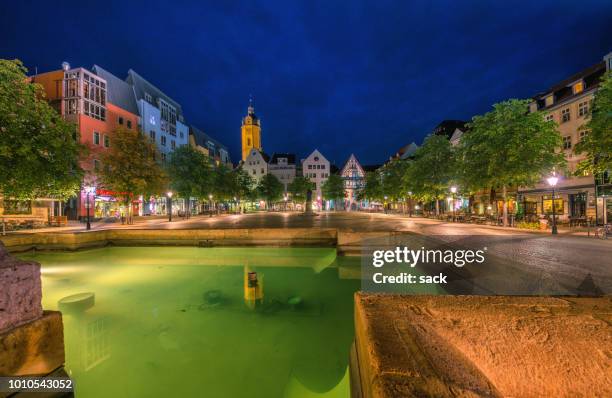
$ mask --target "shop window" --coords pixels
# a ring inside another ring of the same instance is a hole
[[[554,199],[555,205],[555,213],[558,215],[563,214],[563,210],[564,208],[563,203],[563,199]],[[544,200],[543,201],[543,209],[545,214],[552,214],[552,200],[550,199],[546,199]]]
[[[566,108],[561,111],[561,122],[564,123],[570,121],[570,109],[568,108]]]
[[[94,131],[93,134],[93,141],[94,145],[100,145],[100,133],[96,131]]]
[[[14,215],[31,214],[32,212],[31,205],[32,201],[18,200],[10,200],[6,199],[3,201],[4,213],[6,215]]]

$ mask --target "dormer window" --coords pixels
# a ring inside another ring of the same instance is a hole
[[[573,84],[572,87],[573,94],[577,94],[583,91],[584,89],[584,83],[582,80]]]
[[[552,94],[547,96],[546,96],[544,100],[545,106],[547,107],[552,105],[554,101],[554,98]]]

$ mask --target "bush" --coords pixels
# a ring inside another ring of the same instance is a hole
[[[539,230],[540,228],[540,223],[538,222],[534,222],[522,221],[517,224],[518,229],[519,228],[524,229]]]

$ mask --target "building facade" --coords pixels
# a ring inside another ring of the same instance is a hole
[[[590,108],[601,78],[606,70],[606,62],[602,61],[568,78],[535,97],[530,105],[530,112],[541,111],[546,119],[556,122],[563,141],[562,148],[567,164],[567,170],[558,173],[560,178],[555,189],[555,198],[551,196],[552,190],[545,180],[533,187],[519,187],[519,200],[523,205],[526,216],[552,215],[554,201],[555,211],[561,222],[570,222],[591,220],[601,222],[605,221],[608,206],[612,209],[612,202],[609,206],[607,199],[597,197],[595,179],[594,175],[575,175],[578,165],[587,155],[575,152],[574,148],[588,132],[584,126],[588,120]]]
[[[228,148],[224,145],[207,134],[202,130],[194,126],[189,126],[189,145],[199,151],[210,157],[211,161],[217,166],[222,165],[231,168],[233,167]]]
[[[247,157],[242,163],[241,166],[254,181],[256,185],[268,172],[268,163],[270,159],[268,155],[254,148],[252,148]]]
[[[130,69],[126,81],[131,86],[140,117],[140,128],[142,132],[154,141],[160,153],[162,164],[166,161],[170,153],[180,146],[189,144],[189,128],[185,123],[181,105],[168,96],[155,86],[134,71]]]
[[[287,193],[288,185],[292,183],[296,176],[296,169],[295,154],[285,153],[274,153],[269,162],[268,163],[268,173],[273,175],[283,184],[285,193],[286,191]]]
[[[323,210],[323,201],[322,186],[328,179],[331,171],[330,168],[330,163],[316,148],[307,158],[302,161],[302,173],[304,177],[309,179],[314,184],[313,199],[313,203],[319,210]]]
[[[358,198],[358,194],[364,186],[366,173],[364,169],[358,161],[354,154],[351,154],[341,171],[340,174],[344,182],[345,193],[344,204],[344,209],[351,211],[352,210],[360,210],[368,207],[368,204],[366,200],[361,200]]]
[[[114,132],[119,128],[138,129],[139,117],[135,110],[134,104],[125,99],[124,93],[126,89],[121,80],[96,65],[90,70],[81,67],[72,69],[69,64],[64,63],[61,70],[34,75],[31,80],[42,85],[52,106],[56,108],[65,119],[76,124],[80,142],[88,148],[87,155],[81,162],[81,166],[85,172],[85,176],[80,194],[74,199],[62,204],[60,208],[51,209],[51,213],[57,215],[63,214],[72,219],[83,218],[88,214],[86,186],[99,186],[97,172],[101,166],[100,157],[112,147]],[[117,215],[121,210],[114,200],[101,189],[89,199],[92,203],[90,212],[92,216],[105,217]]]
[[[252,99],[250,99],[247,115],[242,120],[241,132],[242,152],[242,161],[245,161],[253,149],[258,151],[262,151],[261,136],[261,124],[259,119],[255,114]]]

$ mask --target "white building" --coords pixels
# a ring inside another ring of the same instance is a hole
[[[274,153],[272,157],[268,163],[268,172],[276,177],[284,186],[285,193],[287,191],[288,186],[295,179],[296,173],[295,155],[288,153]]]
[[[242,164],[242,168],[252,177],[256,184],[259,183],[260,179],[268,173],[268,166],[269,156],[264,153],[254,148],[252,148],[248,155],[246,159]]]
[[[307,158],[302,161],[302,172],[304,177],[308,179],[315,184],[315,189],[313,192],[313,201],[321,210],[322,199],[323,197],[321,189],[322,185],[328,178],[330,174],[330,163],[316,148]]]

